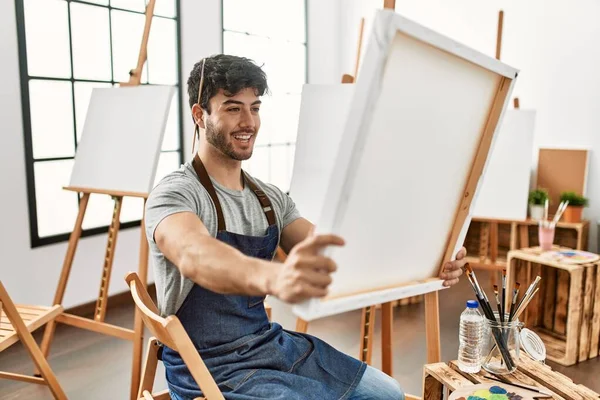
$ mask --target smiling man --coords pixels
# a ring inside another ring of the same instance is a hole
[[[148,200],[145,221],[154,267],[159,310],[162,316],[177,315],[226,398],[233,400],[258,399],[404,399],[404,394],[394,379],[339,351],[313,336],[284,330],[279,324],[269,322],[264,306],[265,296],[271,295],[291,304],[326,295],[336,263],[319,254],[325,246],[343,246],[343,239],[334,235],[316,235],[312,233],[312,224],[300,216],[291,198],[276,187],[250,176],[241,170],[241,162],[250,158],[260,126],[260,98],[268,89],[265,73],[249,59],[225,55],[215,55],[197,63],[188,78],[188,90],[191,112],[198,129],[198,151],[193,160],[167,176],[154,188]],[[172,399],[191,399],[203,395],[178,353],[165,346],[162,357]],[[458,282],[465,253],[463,248],[454,262],[449,263],[442,277],[448,287]],[[289,254],[284,263],[272,262],[278,245]]]

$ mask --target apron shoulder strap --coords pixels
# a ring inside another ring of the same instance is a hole
[[[192,162],[192,164],[199,178],[200,182],[208,192],[215,206],[217,215],[218,225],[218,231],[225,231],[226,227],[223,212],[214,187],[206,170],[197,153]],[[252,191],[254,192],[258,199],[266,216],[269,226],[274,225],[276,222],[275,214],[270,200],[266,194],[260,189],[256,185],[251,178],[247,175],[245,171],[242,171],[245,182]]]
[[[270,200],[266,194],[260,189],[258,187],[246,173],[245,171],[242,171],[244,175],[244,179],[249,188],[254,192],[258,199],[262,207],[267,219],[269,226],[276,224],[275,214]]]
[[[192,163],[197,175],[198,175],[200,182],[208,192],[215,206],[217,215],[218,227],[218,231],[225,231],[226,227],[221,205],[218,199],[214,186],[211,181],[209,176],[202,162],[196,153]]]

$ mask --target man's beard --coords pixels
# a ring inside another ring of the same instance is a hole
[[[219,150],[224,154],[233,159],[238,161],[242,161],[246,160],[250,158],[252,154],[252,149],[249,154],[236,152],[233,147],[233,144],[230,140],[228,143],[227,139],[230,135],[226,133],[222,130],[217,129],[209,119],[206,123],[206,128],[205,132],[207,141],[212,145]],[[247,132],[248,133],[254,134],[254,130]]]

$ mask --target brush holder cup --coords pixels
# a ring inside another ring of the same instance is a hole
[[[508,313],[504,318],[505,322],[501,322],[499,318],[499,314],[495,313],[496,321],[491,321],[484,317],[484,326],[482,335],[482,368],[491,373],[499,375],[508,374],[514,372],[517,368],[520,357],[520,331],[523,325],[518,319],[508,323]]]
[[[538,238],[540,247],[542,251],[550,251],[553,246],[555,235],[555,227],[545,226],[540,223],[538,230]]]

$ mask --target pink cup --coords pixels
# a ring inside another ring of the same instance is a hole
[[[551,251],[554,239],[555,229],[550,227],[545,227],[540,224],[538,233],[539,243],[540,247],[542,251]]]

